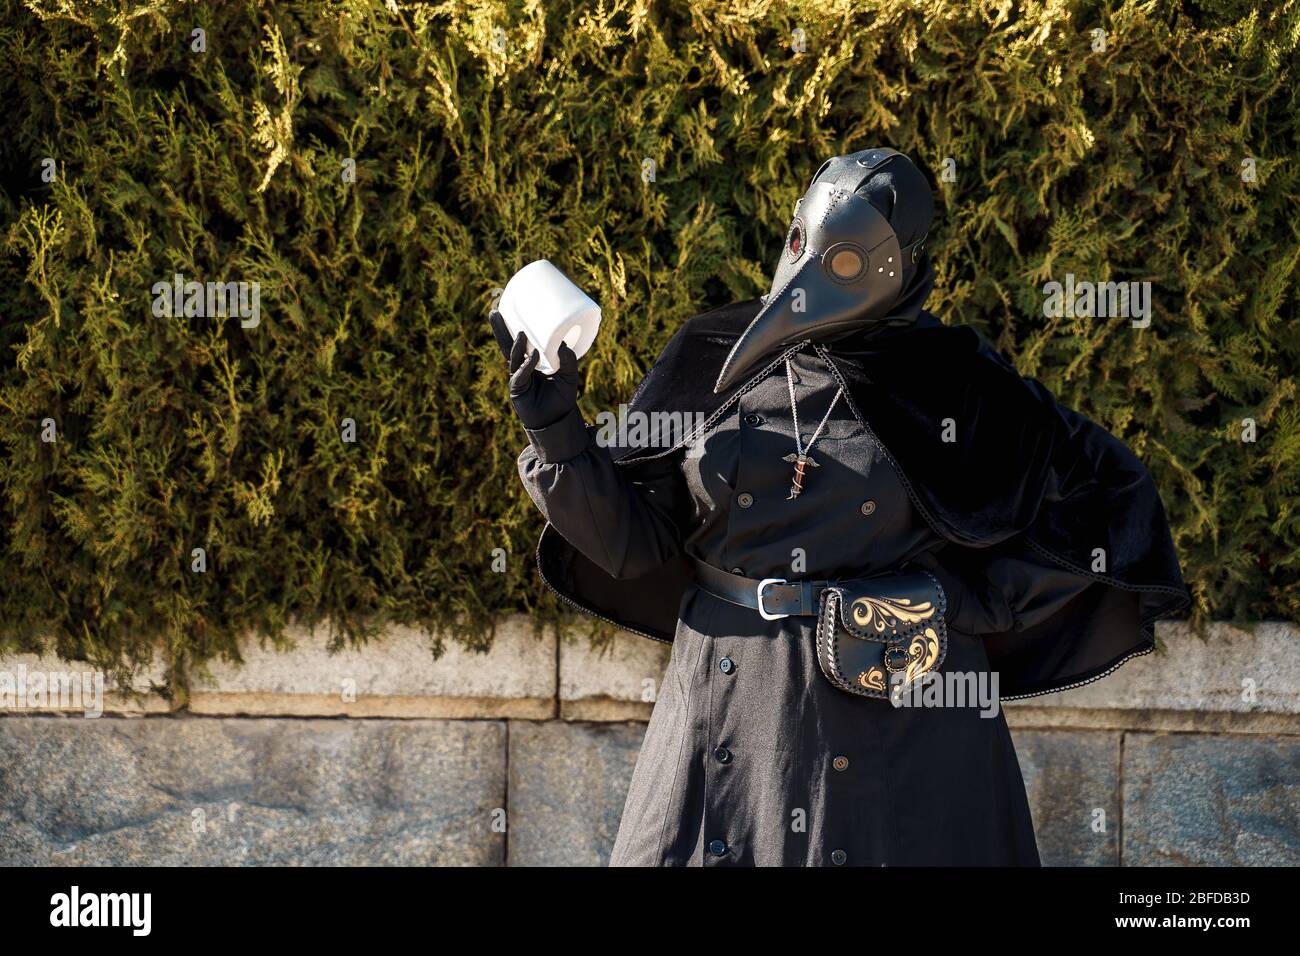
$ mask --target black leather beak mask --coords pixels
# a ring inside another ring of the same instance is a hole
[[[845,335],[885,316],[898,300],[924,250],[925,236],[903,248],[889,220],[857,191],[886,164],[909,163],[907,156],[883,147],[834,158],[825,163],[795,208],[794,218],[764,306],[739,339],[725,361],[714,390],[717,394],[736,384],[761,358],[784,346],[805,340],[826,341]]]

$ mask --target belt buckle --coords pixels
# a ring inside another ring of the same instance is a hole
[[[757,609],[761,617],[765,620],[778,620],[791,616],[788,614],[772,614],[766,611],[763,603],[764,589],[768,586],[774,584],[787,584],[786,579],[776,578],[765,578],[760,581],[756,588],[757,604]]]

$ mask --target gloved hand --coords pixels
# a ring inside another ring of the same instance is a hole
[[[525,333],[521,332],[512,340],[501,314],[494,309],[490,315],[490,322],[498,345],[509,364],[509,393],[516,413],[526,430],[537,431],[557,423],[575,411],[578,388],[577,356],[565,343],[559,349],[560,368],[549,376],[535,370],[541,355],[529,342]]]

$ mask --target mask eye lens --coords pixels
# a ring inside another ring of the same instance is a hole
[[[796,257],[800,255],[803,249],[803,233],[797,226],[791,232],[789,240],[789,249],[791,254]]]
[[[845,281],[853,280],[862,274],[864,267],[862,256],[858,251],[850,248],[844,248],[834,252],[829,261],[829,268],[835,278]]]

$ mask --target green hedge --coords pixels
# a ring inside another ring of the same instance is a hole
[[[331,622],[339,641],[363,640],[388,621],[423,625],[481,645],[501,610],[558,614],[532,569],[539,519],[519,487],[513,463],[524,439],[504,400],[504,368],[483,320],[496,289],[526,261],[548,256],[603,303],[606,324],[585,363],[587,415],[624,401],[648,362],[687,315],[763,291],[794,201],[825,156],[874,144],[898,146],[950,181],[937,190],[935,313],[978,327],[1033,375],[1134,446],[1160,482],[1200,617],[1300,619],[1300,419],[1296,391],[1300,192],[1296,0],[1274,3],[679,2],[539,3],[4,1],[0,221],[0,437],[4,458],[0,534],[0,649],[54,646],[60,653],[129,668],[163,637],[173,665],[237,655],[236,635],[253,629],[279,642],[286,621]],[[1153,282],[1154,322],[1142,331],[1119,319],[1044,318],[1042,284],[1065,275]],[[178,273],[191,280],[260,282],[261,322],[154,315],[152,286]],[[208,551],[207,573],[190,570],[194,547]],[[356,421],[356,443],[340,440],[343,418]],[[1245,418],[1257,422],[1257,442],[1240,440]],[[495,548],[509,553],[504,573],[491,568]],[[194,52],[193,28],[205,30],[206,52]]]

